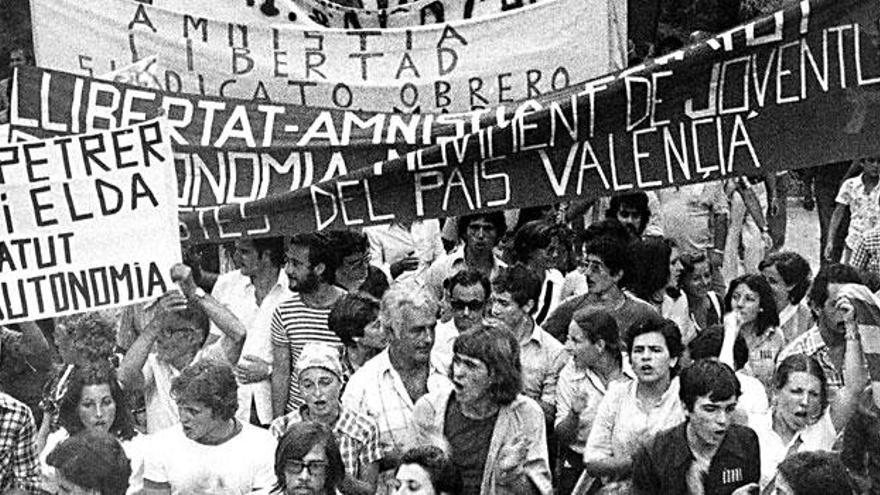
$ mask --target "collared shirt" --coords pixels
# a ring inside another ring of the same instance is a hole
[[[876,274],[880,274],[880,228],[874,228],[864,233],[860,240],[856,244],[851,257],[849,264],[859,270],[866,270]]]
[[[462,246],[450,253],[442,256],[435,261],[426,272],[425,277],[425,286],[430,289],[438,300],[442,299],[443,295],[443,285],[446,280],[459,272],[468,269],[465,259],[465,247]],[[505,268],[507,264],[493,253],[493,267],[489,276],[490,280],[495,278],[501,268]]]
[[[749,417],[749,426],[758,434],[760,450],[761,472],[760,484],[762,489],[774,479],[777,466],[787,457],[797,452],[814,451],[831,451],[836,441],[837,433],[827,410],[822,417],[815,423],[796,433],[787,444],[772,428],[772,413],[762,416]]]
[[[427,220],[415,220],[407,230],[397,222],[387,225],[367,227],[363,230],[369,240],[372,263],[383,270],[391,280],[390,265],[407,257],[411,254],[419,259],[419,266],[416,270],[408,271],[401,273],[397,280],[404,280],[413,279],[421,285],[424,281],[424,276],[426,271],[434,261],[445,254],[441,237],[439,220],[433,219]]]
[[[655,494],[690,494],[686,480],[688,471],[696,459],[690,448],[686,433],[687,421],[680,425],[659,434],[650,445],[638,452],[633,463],[633,493],[638,495]],[[732,425],[709,462],[708,470],[702,485],[703,493],[716,495],[729,495],[737,488],[750,483],[758,482],[760,477],[759,442],[755,432],[745,426]]]
[[[405,451],[408,446],[413,445],[415,430],[413,419],[414,402],[407,391],[402,379],[390,362],[389,349],[385,350],[367,362],[350,378],[342,397],[342,403],[344,407],[367,414],[378,422],[380,443],[383,455]],[[429,392],[447,387],[451,389],[451,382],[437,370],[431,369],[428,379],[427,387]]]
[[[837,370],[830,358],[829,349],[823,338],[817,326],[815,326],[795,339],[781,351],[778,357],[778,363],[780,363],[789,356],[797,354],[803,354],[815,358],[821,366],[825,375],[828,389],[830,397],[844,385],[844,380],[843,373]]]
[[[556,415],[555,426],[559,425],[571,413],[572,405],[576,397],[585,397],[587,405],[580,413],[579,418],[577,436],[574,441],[569,443],[568,447],[579,454],[583,454],[589,433],[601,402],[605,395],[607,388],[600,377],[590,369],[580,370],[575,366],[574,360],[570,358],[559,374],[556,398]]]
[[[782,349],[788,344],[781,330],[776,327],[769,327],[760,336],[746,335],[746,339],[749,349],[749,357],[748,361],[744,367],[743,372],[758,379],[766,388],[773,389],[773,377],[775,370],[777,359]]]
[[[328,319],[331,308],[313,308],[305,304],[299,292],[294,292],[291,297],[281,302],[274,310],[271,325],[271,340],[273,346],[287,347],[290,355],[290,373],[288,399],[285,411],[295,410],[304,403],[295,371],[299,356],[304,346],[308,343],[323,343],[341,350],[342,342],[336,334],[329,330]]]
[[[674,378],[660,400],[654,404],[645,403],[637,397],[638,381],[614,382],[609,386],[605,396],[600,404],[588,438],[584,454],[585,461],[602,460],[612,457],[627,459],[631,459],[638,449],[648,444],[657,433],[681,423],[685,418],[684,410],[679,397],[679,378]]]
[[[21,402],[4,393],[0,393],[0,492],[20,488],[29,493],[38,493],[39,487],[40,471],[35,441],[36,429],[31,411]]]
[[[230,310],[242,323],[247,331],[241,352],[239,364],[249,355],[271,364],[272,360],[271,324],[273,312],[278,304],[291,296],[288,278],[284,270],[279,269],[276,281],[258,306],[256,296],[256,289],[250,277],[244,275],[238,270],[220,275],[212,291],[212,296]],[[263,424],[268,424],[272,419],[271,381],[267,379],[261,382],[248,384],[239,384],[238,390],[239,406],[236,414],[239,420],[247,423],[250,419],[251,405],[253,401],[259,421]],[[226,338],[212,321],[211,333],[222,338]]]
[[[362,479],[366,466],[380,460],[382,456],[380,448],[378,425],[374,419],[365,414],[342,406],[339,417],[333,427],[333,432],[338,442],[341,456],[347,473],[356,479]],[[303,421],[303,417],[307,412],[307,405],[303,405],[300,409],[289,412],[284,417],[276,419],[272,424],[271,431],[276,438],[283,436],[289,425]]]
[[[531,334],[526,342],[520,342],[520,359],[522,371],[523,394],[537,401],[552,405],[556,404],[556,391],[559,374],[569,358],[564,346],[556,339],[546,332],[535,323]]]
[[[850,218],[849,229],[845,241],[848,248],[855,250],[861,235],[877,226],[880,217],[880,206],[878,202],[880,198],[880,185],[875,186],[870,192],[866,191],[861,175],[844,180],[835,199],[836,203],[849,206],[850,212]]]

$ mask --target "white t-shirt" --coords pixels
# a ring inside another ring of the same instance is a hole
[[[158,360],[155,352],[150,352],[143,368],[143,373],[145,386],[144,391],[146,406],[147,432],[151,434],[168,428],[179,423],[176,405],[171,396],[171,384],[173,379],[178,376],[180,372],[170,365]]]
[[[129,489],[125,492],[129,495],[140,494],[143,490],[145,436],[136,435],[129,440],[121,440],[120,444],[129,460],[132,471],[129,481]],[[48,455],[61,443],[70,437],[66,429],[61,428],[48,436],[43,450],[39,455],[39,460],[41,471],[41,481],[40,488],[51,494],[59,493],[57,469],[47,464]]]
[[[221,445],[203,445],[187,438],[179,424],[149,436],[146,450],[144,478],[153,482],[171,484],[171,495],[236,495],[256,492],[268,493],[276,481],[274,470],[274,456],[276,441],[268,431],[243,423],[241,432]]]

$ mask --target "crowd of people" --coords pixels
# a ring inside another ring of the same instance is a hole
[[[829,494],[876,493],[880,488],[880,403],[870,385],[865,328],[880,311],[873,292],[879,288],[869,246],[880,226],[875,159],[864,159],[842,183],[816,274],[802,254],[786,249],[778,232],[770,232],[773,205],[752,201],[766,186],[760,181],[738,179],[623,195],[589,205],[569,204],[510,212],[480,213],[442,220],[410,220],[356,230],[237,240],[232,246],[185,248],[184,261],[170,270],[176,286],[156,300],[123,308],[2,327],[0,415],[0,490],[4,493],[161,494],[364,494],[419,493],[471,494],[760,493]],[[735,199],[752,206],[731,225]]]

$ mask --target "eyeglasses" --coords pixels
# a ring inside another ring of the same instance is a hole
[[[351,268],[367,266],[372,259],[370,253],[366,253],[354,258],[349,258],[343,259],[343,265]]]
[[[328,462],[324,461],[309,461],[307,462],[295,460],[290,460],[285,465],[285,471],[294,475],[298,475],[302,473],[303,469],[306,469],[310,475],[319,476],[324,475],[328,466]]]
[[[479,311],[484,307],[485,303],[484,301],[476,300],[466,301],[455,299],[451,299],[450,304],[451,308],[456,311],[462,311],[466,308],[472,311]]]

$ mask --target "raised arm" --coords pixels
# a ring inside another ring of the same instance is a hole
[[[839,297],[835,303],[835,309],[843,315],[845,330],[844,380],[845,384],[830,407],[829,412],[834,427],[838,431],[843,429],[854,411],[860,393],[867,383],[867,375],[865,371],[864,360],[858,325],[853,304],[847,297]]]

